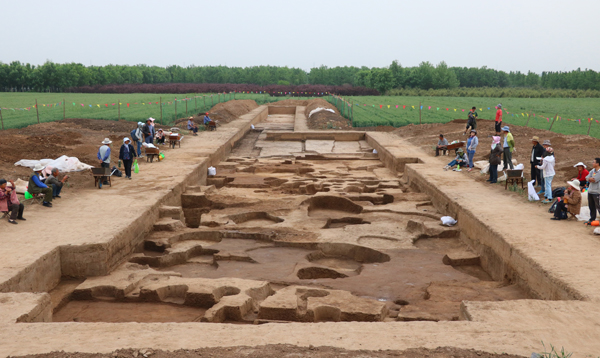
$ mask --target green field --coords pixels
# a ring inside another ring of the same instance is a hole
[[[90,94],[68,93],[33,93],[1,92],[0,97],[0,107],[5,128],[19,128],[38,123],[34,105],[37,98],[40,122],[54,121],[63,119],[63,115],[67,118],[84,118],[114,120],[119,119],[119,109],[117,103],[121,103],[120,108],[120,119],[131,121],[141,121],[153,116],[159,123],[161,116],[160,102],[162,99],[162,116],[164,124],[172,123],[175,119],[185,117],[187,104],[187,115],[203,112],[211,108],[215,104],[233,99],[233,94],[222,95],[214,94],[200,94]],[[275,101],[280,99],[260,94],[244,94],[236,93],[235,99],[252,99],[261,104],[265,102]],[[60,103],[64,100],[65,106]]]
[[[355,127],[363,127],[385,125],[399,127],[412,123],[419,124],[419,101],[423,107],[421,114],[421,123],[443,123],[456,119],[466,119],[470,108],[476,105],[479,118],[495,120],[495,107],[499,102],[511,114],[503,113],[503,122],[509,124],[526,125],[528,118],[527,114],[531,111],[532,115],[529,121],[529,127],[544,129],[549,129],[552,119],[557,113],[560,118],[552,127],[552,131],[567,134],[587,134],[589,122],[586,118],[593,118],[590,135],[600,139],[600,124],[595,121],[600,119],[600,98],[579,98],[575,99],[565,98],[545,99],[501,98],[434,97],[385,96],[358,96],[343,98],[347,101],[353,103],[354,119],[353,123]],[[581,119],[581,124],[577,121],[567,119]]]

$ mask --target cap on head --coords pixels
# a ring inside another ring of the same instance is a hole
[[[550,140],[544,140],[542,144],[544,146],[550,146],[551,144]]]
[[[498,104],[497,107],[498,109],[502,109],[502,105],[500,104]]]
[[[463,152],[465,151],[461,148],[458,148],[457,151],[458,152],[462,153]]]
[[[502,131],[506,132],[510,132],[509,127],[508,126],[504,126],[503,128],[502,126]]]
[[[476,134],[477,134],[477,130],[473,129],[469,132]]]

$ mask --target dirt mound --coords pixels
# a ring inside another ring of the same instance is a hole
[[[318,130],[329,129],[336,129],[351,130],[352,128],[350,121],[341,116],[337,108],[333,105],[321,98],[308,101],[305,112],[307,119],[309,128]],[[328,111],[321,111],[314,114],[309,118],[310,112],[319,107],[323,108],[332,109],[336,113],[332,113]]]
[[[591,167],[594,158],[598,156],[598,148],[600,148],[600,139],[582,135],[566,135],[545,130],[513,125],[509,125],[515,140],[516,151],[512,158],[525,165],[525,176],[529,180],[530,166],[530,159],[532,144],[531,139],[534,135],[539,137],[540,141],[549,140],[555,152],[556,162],[556,174],[553,181],[553,187],[566,186],[565,180],[569,180],[577,175],[577,169],[572,166],[580,161]],[[467,141],[467,136],[463,134],[466,124],[466,120],[454,120],[447,123],[428,124],[418,125],[411,124],[394,130],[393,133],[405,138],[416,145],[423,147],[428,152],[434,156],[433,146],[437,143],[439,134],[444,134],[448,141],[458,140]],[[475,161],[488,159],[491,142],[491,136],[495,134],[494,121],[490,120],[478,119],[477,124],[479,143],[475,157]],[[478,180],[486,180],[487,176],[477,176]]]
[[[137,357],[145,354],[154,358],[190,358],[207,357],[222,358],[245,357],[251,358],[294,357],[330,358],[341,356],[351,358],[363,357],[384,358],[390,357],[407,358],[419,358],[423,357],[440,358],[460,357],[469,358],[519,358],[520,356],[505,354],[494,354],[481,351],[469,350],[450,347],[439,347],[435,349],[416,348],[403,351],[383,350],[374,351],[360,350],[347,350],[339,348],[319,346],[300,347],[289,345],[265,345],[254,347],[231,347],[201,348],[193,350],[185,350],[167,351],[148,349],[122,349],[109,354],[79,353],[55,352],[17,357],[13,358],[94,358],[117,357]]]
[[[209,112],[209,116],[213,119],[220,121],[222,123],[228,123],[249,112],[253,110],[258,107],[257,103],[253,100],[232,100],[224,103],[220,103],[211,108]]]

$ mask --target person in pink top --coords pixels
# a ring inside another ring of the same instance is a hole
[[[499,136],[500,136],[501,129],[502,127],[502,106],[503,105],[499,104],[496,106],[497,110],[495,120],[495,127],[496,135]]]
[[[8,182],[4,179],[0,179],[0,212],[11,212],[8,222],[12,224],[18,224],[14,219],[22,220],[22,221],[26,220],[23,216],[24,206],[18,199],[16,193],[16,187],[13,181]],[[10,183],[10,186],[7,185]]]

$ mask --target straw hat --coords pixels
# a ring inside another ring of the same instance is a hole
[[[574,167],[583,166],[584,168],[588,168],[587,167],[584,163],[580,162],[578,162],[578,163],[574,165]]]
[[[109,138],[105,138],[102,142],[102,144],[108,145],[106,144],[111,144],[112,142]]]
[[[537,136],[533,136],[531,140],[532,141],[538,142],[539,144],[539,137]]]
[[[39,163],[34,166],[33,171],[36,172],[42,171],[45,167],[46,166],[44,166]]]
[[[567,181],[567,184],[571,186],[577,190],[579,191],[581,190],[580,185],[580,181],[576,179],[572,181]]]

